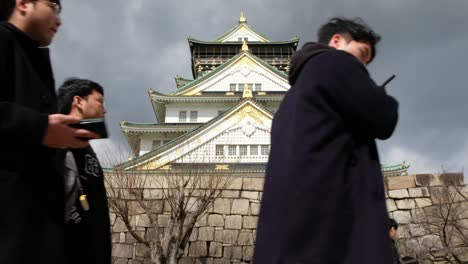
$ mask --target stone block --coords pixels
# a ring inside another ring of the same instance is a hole
[[[459,186],[464,185],[464,177],[463,173],[443,173],[439,175],[438,176],[439,182],[444,186]]]
[[[389,198],[398,199],[409,198],[409,194],[407,190],[405,189],[401,189],[403,190],[390,190],[388,193]]]
[[[125,243],[133,243],[137,242],[137,239],[130,233],[125,233]],[[143,239],[145,239],[145,232],[143,231],[135,231],[136,235],[140,236]]]
[[[427,187],[422,187],[418,188],[412,188],[408,190],[409,192],[410,197],[414,198],[429,197],[430,195],[428,190]]]
[[[394,200],[392,199],[386,199],[386,203],[387,209],[388,212],[392,212],[397,210],[396,204]]]
[[[251,260],[253,256],[253,247],[251,246],[244,246],[243,249],[243,255],[242,260],[247,261],[251,261]]]
[[[152,223],[151,225],[150,220],[147,214],[136,215],[136,226],[139,227],[152,227]]]
[[[212,242],[210,243],[209,252],[209,256],[214,257],[222,257],[223,249],[223,247],[221,243],[216,242]]]
[[[400,200],[396,200],[396,204],[399,210],[400,209],[404,209],[402,210],[409,209],[414,209],[415,207],[415,200],[413,199],[404,199]]]
[[[148,205],[148,209],[150,213],[155,214],[162,214],[164,211],[164,201],[162,200],[152,200],[150,201],[146,201],[146,202]]]
[[[112,229],[113,232],[126,232],[127,230],[127,229],[124,223],[120,217],[116,217],[118,218],[116,219]]]
[[[120,235],[119,243],[125,243],[126,241],[126,233],[125,232],[121,232]]]
[[[212,241],[214,237],[215,228],[213,227],[200,227],[198,231],[198,240],[201,241]]]
[[[189,256],[194,257],[202,257],[207,256],[207,243],[205,242],[192,242],[191,244],[190,242],[189,252]]]
[[[126,258],[114,258],[113,264],[128,264],[128,259]]]
[[[242,191],[241,194],[241,198],[245,198],[254,200],[258,200],[259,194],[259,192],[249,191]]]
[[[423,236],[427,234],[427,231],[422,224],[408,224],[407,226],[409,230],[411,237],[418,237]]]
[[[432,204],[432,202],[430,198],[416,198],[415,201],[418,208],[423,208],[429,206],[433,205]]]
[[[240,194],[240,191],[227,190],[223,190],[221,194],[221,197],[224,198],[239,198]]]
[[[252,246],[253,244],[253,236],[251,232],[240,232],[239,234],[238,241],[238,245],[239,245],[246,246],[244,245]]]
[[[194,228],[190,234],[189,241],[192,242],[197,241],[198,239],[198,228]],[[185,229],[184,230],[185,232]]]
[[[242,259],[242,253],[243,255],[242,247],[240,246],[225,246],[224,248],[224,252],[223,257],[225,258],[234,260],[238,260]]]
[[[241,229],[242,227],[242,216],[238,215],[229,215],[231,216],[227,216],[225,222],[225,228],[228,229]]]
[[[258,216],[260,212],[260,203],[256,202],[250,202],[250,214],[256,216]]]
[[[386,179],[387,190],[395,190],[412,188],[416,187],[416,183],[414,178],[415,177],[411,175],[409,176],[396,176],[388,177],[384,178]]]
[[[195,261],[194,264],[212,264],[214,263],[214,259],[213,258],[209,258],[210,257],[206,258],[195,258],[194,261]]]
[[[136,245],[135,251],[135,255],[138,257],[149,257],[150,255],[150,248],[149,248],[143,244],[140,243]]]
[[[402,224],[407,224],[411,223],[411,216],[410,211],[396,211],[394,212],[393,213],[393,217],[397,223]]]
[[[216,258],[213,260],[213,264],[232,264],[231,261],[232,260],[221,258]]]
[[[208,225],[214,227],[224,227],[224,219],[222,215],[214,214],[210,214],[208,217]]]
[[[145,211],[144,209],[139,202],[135,201],[130,201],[128,202],[129,214],[132,215],[137,215],[145,213]]]
[[[237,178],[232,179],[230,183],[228,188],[226,189],[231,190],[242,190],[242,184],[243,182],[242,178],[238,177],[240,178],[235,177]]]
[[[111,239],[112,243],[118,243],[120,240],[120,233],[112,233],[111,235]]]
[[[133,247],[132,245],[120,244],[114,244],[112,248],[112,255],[113,257],[126,258],[128,259],[133,258]]]
[[[243,185],[242,189],[245,191],[263,191],[264,179],[265,178],[244,178],[243,181]]]
[[[237,214],[244,215],[248,215],[249,211],[249,204],[250,206],[249,200],[245,199],[235,199],[233,202],[232,211],[231,209],[231,214]]]
[[[114,226],[114,223],[116,219],[116,214],[112,213],[109,213],[109,218],[111,227],[113,224]]]
[[[158,224],[161,227],[166,227],[169,223],[170,219],[170,215],[162,214],[163,215],[158,215],[158,220],[157,218]]]
[[[423,209],[419,208],[412,210],[411,211],[412,221],[416,223],[419,223],[427,221],[426,216],[426,215]]]
[[[244,216],[243,219],[243,228],[246,229],[255,229],[257,227],[258,217],[256,216]]]
[[[163,199],[163,191],[160,189],[147,189],[143,190],[143,196],[145,200],[148,200]]]
[[[436,181],[434,176],[431,174],[416,174],[415,176],[416,186],[426,187],[431,186],[433,186]]]
[[[219,198],[215,200],[213,204],[213,211],[214,213],[225,214],[230,214],[231,210],[231,199],[221,198]]]
[[[215,230],[215,236],[214,241],[223,243],[230,244],[232,245],[237,243],[238,231],[236,230]]]

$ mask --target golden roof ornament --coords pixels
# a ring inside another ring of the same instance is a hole
[[[246,18],[244,14],[244,12],[241,12],[240,16],[239,23],[246,23]]]
[[[242,45],[242,49],[240,50],[245,51],[249,51],[248,44],[247,46],[247,42],[244,38],[242,42],[243,44]]]
[[[246,98],[253,98],[252,90],[251,89],[249,85],[247,84],[245,84],[245,89],[244,87],[243,96],[241,97]]]

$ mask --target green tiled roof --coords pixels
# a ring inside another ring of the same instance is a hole
[[[293,44],[299,42],[299,38],[297,38],[297,37],[292,39],[283,41],[260,42],[258,41],[250,41],[249,40],[248,45],[266,45],[264,44],[273,45],[282,45]],[[233,45],[240,46],[238,45],[243,43],[238,41],[234,42],[228,42],[204,41],[192,38],[188,38],[189,43],[201,44],[212,45]]]
[[[188,132],[192,130],[197,128],[203,124],[199,123],[192,123],[194,124],[186,123],[177,123],[153,124],[135,123],[125,122],[125,121],[120,124],[121,130],[124,134],[131,133],[151,133],[174,132]]]

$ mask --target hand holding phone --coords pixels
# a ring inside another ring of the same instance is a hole
[[[70,125],[71,127],[83,129],[91,131],[97,134],[102,138],[108,138],[108,135],[105,123],[104,118],[98,118],[94,119],[84,119],[80,121],[80,123]]]

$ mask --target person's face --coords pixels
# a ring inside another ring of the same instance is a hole
[[[345,51],[353,55],[362,63],[366,65],[370,62],[372,54],[371,55],[372,50],[370,44],[365,42],[359,42],[354,40],[350,40],[339,34],[335,34],[330,41],[329,45],[339,50]]]
[[[397,238],[397,229],[396,229],[393,227],[391,227],[389,233],[391,239],[394,240]]]
[[[25,12],[27,24],[26,33],[32,38],[40,43],[40,46],[47,46],[51,43],[61,24],[60,16],[61,7],[55,3],[48,0],[39,0],[35,1],[31,1],[25,2]]]
[[[83,119],[98,118],[103,118],[106,113],[106,111],[104,105],[104,99],[103,95],[98,92],[94,90],[88,96],[82,97],[75,96],[76,104],[81,114]]]

